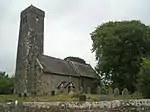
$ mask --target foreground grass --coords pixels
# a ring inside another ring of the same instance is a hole
[[[0,95],[0,102],[15,101],[15,100],[29,102],[45,102],[60,101],[73,101],[78,100],[70,97],[72,96],[66,95],[62,95],[48,96],[42,96],[28,97],[19,97],[16,95]]]
[[[60,95],[50,96],[44,96],[28,97],[19,97],[16,95],[0,95],[0,102],[5,102],[19,100],[17,101],[33,102],[47,102],[62,101],[78,101],[78,99],[75,95],[71,95],[61,94]],[[87,95],[87,101],[107,101],[116,100],[120,100],[135,99],[140,99],[143,97],[132,95],[124,97],[120,96],[113,96],[103,95],[99,96],[101,95],[97,95],[89,94],[91,95]]]
[[[143,97],[142,96],[132,95],[124,96],[124,97],[120,95],[116,96],[112,95],[87,95],[87,100],[90,101],[105,101],[118,100],[122,100],[135,99],[143,99]]]

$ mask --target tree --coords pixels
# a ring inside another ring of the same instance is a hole
[[[137,83],[136,78],[137,80],[137,73],[139,72],[141,61],[142,63],[142,57],[144,57],[149,54],[150,48],[150,28],[139,21],[132,20],[132,21],[111,22],[108,22],[101,25],[96,28],[91,34],[91,38],[93,42],[92,48],[92,52],[95,52],[96,59],[97,61],[96,70],[101,76],[105,77],[105,80],[112,82],[112,87],[118,87],[119,89],[128,88],[132,93],[135,89],[135,84]]]
[[[9,75],[4,72],[0,72],[0,94],[8,94],[13,93],[14,83],[14,77],[13,76],[11,77],[7,76]]]
[[[70,56],[68,57],[67,57],[63,60],[68,60],[78,62],[84,64],[86,64],[86,61],[85,60],[78,57],[74,57]]]
[[[137,89],[138,89],[141,94],[142,92],[142,95],[146,98],[150,98],[150,58],[145,58],[144,57],[143,62],[141,65],[140,71],[138,77],[138,84]]]

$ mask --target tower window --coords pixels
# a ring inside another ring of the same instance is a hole
[[[36,23],[40,22],[39,21],[39,18],[37,16],[36,18]]]
[[[22,23],[23,24],[27,23],[27,16],[25,16],[24,18],[23,16]]]

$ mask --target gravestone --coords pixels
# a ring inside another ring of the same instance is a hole
[[[91,88],[89,86],[87,89],[87,94],[91,94]]]
[[[113,89],[110,87],[109,86],[108,93],[109,95],[113,95]]]
[[[73,95],[74,93],[74,91],[72,90],[70,90],[69,95]]]
[[[79,94],[79,101],[86,101],[86,94]]]
[[[115,88],[114,91],[114,95],[119,95],[120,93],[119,89],[117,88]]]
[[[53,89],[51,92],[51,96],[54,96],[55,95],[55,91]]]
[[[128,96],[129,94],[129,92],[127,88],[124,88],[122,92],[122,96]]]
[[[82,85],[80,88],[80,93],[83,93],[84,91]]]
[[[27,97],[27,93],[25,93],[24,92],[23,97]]]
[[[70,88],[69,95],[70,95],[74,94],[74,90],[73,86],[70,86]]]
[[[17,95],[20,97],[21,97],[21,94]]]
[[[96,93],[100,95],[102,94],[101,91],[101,89],[99,85],[96,90]]]

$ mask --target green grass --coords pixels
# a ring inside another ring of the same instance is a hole
[[[49,96],[42,96],[28,97],[19,97],[16,95],[0,95],[0,102],[15,101],[15,100],[29,102],[45,102],[60,101],[77,101],[77,98],[72,98],[71,96],[62,94],[61,95]]]
[[[19,97],[16,95],[0,95],[0,102],[15,101],[15,100],[29,102],[46,102],[61,101],[78,101],[78,97],[77,99],[76,95],[71,95],[63,94],[59,94],[61,95],[49,96],[44,96],[28,97]],[[116,96],[100,95],[102,96],[98,95],[90,94],[88,95],[87,96],[87,101],[102,101],[106,100],[104,101],[119,100],[134,99],[140,99],[143,97],[132,95],[124,97],[120,96]]]
[[[110,95],[95,95],[91,94],[93,95],[87,95],[88,100],[91,101],[105,101],[118,100],[122,100],[135,99],[142,99],[142,97],[140,96],[134,95],[130,95],[122,97],[121,95],[116,96]]]

